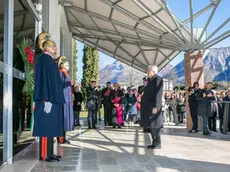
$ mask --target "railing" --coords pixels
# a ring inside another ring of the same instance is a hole
[[[213,101],[213,103],[219,103],[224,104],[224,112],[223,116],[224,114],[223,119],[223,134],[227,134],[228,128],[228,121],[229,111],[229,107],[230,101]]]

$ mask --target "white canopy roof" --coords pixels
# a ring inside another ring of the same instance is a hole
[[[190,33],[176,17],[169,10],[165,5],[158,0],[79,0],[77,1],[72,1],[71,5],[65,6],[66,14],[69,23],[69,27],[73,34],[74,38],[84,43],[96,48],[102,52],[111,56],[118,60],[136,68],[142,71],[146,70],[147,66],[151,64],[156,65],[161,69],[182,51],[191,38]],[[197,42],[197,38],[192,38]]]

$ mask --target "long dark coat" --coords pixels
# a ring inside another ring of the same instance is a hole
[[[81,104],[83,100],[83,97],[81,92],[74,92],[74,111],[81,111]],[[76,104],[79,102],[80,102],[80,105]]]
[[[63,84],[61,80],[60,73],[58,66],[53,58],[49,54],[43,53],[39,58],[36,65],[35,83],[34,98],[35,104],[34,119],[34,123],[33,136],[42,137],[56,137],[63,136],[63,126],[62,107],[65,102],[63,91]],[[52,108],[50,113],[48,115],[44,110],[44,101],[52,103]]]
[[[61,72],[61,77],[63,84],[63,91],[65,99],[65,104],[62,106],[64,107],[63,109],[64,131],[70,131],[74,130],[74,121],[73,108],[72,91],[71,81],[69,76],[68,76],[63,72]]]
[[[154,123],[154,128],[161,128],[163,124],[162,113],[162,103],[163,85],[163,79],[159,76],[157,74],[152,77],[152,78],[148,80],[148,83],[144,90],[143,103],[143,114],[144,112],[143,121],[143,127],[149,127],[150,123]],[[157,114],[152,114],[152,110],[153,108],[157,108]]]

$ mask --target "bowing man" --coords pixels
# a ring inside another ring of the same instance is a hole
[[[36,107],[34,113],[34,123],[33,136],[38,137],[42,137],[41,143],[42,141],[41,155],[40,160],[44,161],[51,162],[59,161],[60,156],[53,155],[53,137],[63,136],[63,127],[62,108],[65,101],[63,92],[63,88],[59,69],[57,64],[55,61],[57,48],[55,42],[51,40],[48,40],[43,43],[43,48],[44,52],[40,56],[37,61],[36,65],[35,82],[34,99]]]
[[[60,56],[58,60],[58,64],[61,74],[61,78],[63,85],[63,91],[65,99],[65,103],[63,106],[63,126],[64,136],[63,138],[61,137],[58,139],[59,143],[69,143],[66,139],[66,132],[74,130],[74,120],[73,107],[73,103],[72,94],[73,96],[72,89],[72,85],[71,80],[68,73],[69,69],[69,64],[65,57],[64,56]]]

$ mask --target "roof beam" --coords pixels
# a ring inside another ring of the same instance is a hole
[[[34,17],[37,22],[42,21],[42,20],[34,5],[32,1],[30,0],[25,0],[25,1],[27,4],[31,13]]]
[[[213,9],[204,27],[202,31],[201,35],[200,35],[198,40],[201,41],[202,38],[204,34],[207,29],[208,26],[211,21],[213,16],[215,13],[215,12],[221,1],[222,0],[218,0],[216,4],[215,4]]]
[[[132,67],[136,58],[141,52],[140,50],[134,57],[132,61],[131,65]]]
[[[154,62],[153,64],[156,65],[157,56],[158,56],[159,49],[157,49],[156,52]]]
[[[198,17],[210,9],[214,7],[214,4],[212,3],[210,4],[196,13],[193,15],[193,19],[197,18]],[[185,20],[182,22],[183,26],[184,26],[188,23],[190,22],[191,18],[190,16],[189,18]],[[177,30],[176,28],[175,32]]]
[[[230,21],[230,17],[227,19],[226,19],[224,23],[223,23],[215,30],[202,42],[202,44],[206,42],[211,38],[220,30]]]
[[[181,39],[177,34],[172,32],[171,28],[166,25],[159,17],[151,12],[151,10],[149,10],[149,8],[145,6],[145,4],[139,0],[133,0],[136,5],[137,5],[144,11],[152,18],[167,31],[169,32],[169,35],[164,35],[167,37],[169,38],[167,39],[172,39],[177,42],[181,44],[183,44],[182,40]],[[165,33],[161,33],[162,36]],[[161,9],[162,11],[162,8]]]
[[[113,52],[109,50],[105,49],[105,48],[98,45],[97,48],[98,50],[112,57],[113,57]],[[130,61],[126,59],[125,59],[122,57],[116,54],[116,55],[114,58],[119,60],[120,61],[124,62],[125,64],[129,65],[133,62],[131,61]],[[141,65],[135,64],[137,67],[133,66],[135,68],[139,70],[142,69],[142,71],[146,71],[144,70],[148,67],[146,65],[140,62]],[[90,41],[86,40],[82,41],[82,40],[76,38],[78,41],[83,42],[83,43],[89,45],[90,47],[92,43],[93,46],[94,43]],[[116,57],[119,57],[119,59],[117,58]],[[138,67],[140,68],[137,68]]]
[[[136,28],[136,29],[131,26],[124,23],[122,23],[118,21],[110,19],[109,19],[106,17],[99,15],[99,14],[88,11],[86,12],[84,9],[74,6],[70,7],[67,8],[72,9],[74,10],[85,14],[92,17],[97,18],[101,20],[103,20],[112,24],[112,25],[116,25],[121,26],[127,29],[134,31],[134,32],[143,34],[149,37],[159,37],[159,35],[155,35],[151,33]],[[163,36],[163,40],[169,42],[169,40],[168,36],[164,37]],[[173,40],[170,39],[170,41],[174,42],[172,43],[179,46],[181,46],[181,44],[177,45],[179,44]],[[73,13],[70,10],[68,11],[71,13]],[[75,16],[74,16],[75,18],[77,17]],[[78,21],[77,18],[76,20]]]
[[[112,35],[116,36],[112,38],[113,37],[109,36],[113,39],[118,40],[124,39],[131,40],[135,40],[137,42],[147,42],[151,44],[152,43],[159,44],[163,44],[161,45],[166,46],[170,47],[170,46],[175,48],[179,48],[181,47],[177,45],[172,43],[173,42],[167,42],[163,40],[163,41],[157,38],[153,39],[152,39],[145,37],[140,38],[136,37],[132,36],[134,35],[129,35],[125,33],[120,33],[120,34],[113,32],[115,31],[107,30],[102,30],[104,29],[98,30],[98,29],[94,27],[90,27],[74,25],[74,23],[70,23],[71,26],[79,28],[83,28],[89,31],[90,30],[91,32],[94,31],[100,32],[104,34],[105,35],[109,34]],[[121,36],[121,38],[116,38],[117,35]],[[90,35],[88,34],[83,34],[85,35],[90,37]],[[98,35],[95,36],[99,36],[103,37],[104,36]],[[72,32],[74,32],[73,30]]]
[[[24,9],[23,10],[19,10],[14,12],[14,17],[17,17],[25,14],[29,12],[28,11]],[[4,18],[4,14],[0,14],[0,20],[3,20]]]
[[[183,29],[179,26],[177,18],[176,20],[173,14],[172,14],[167,5],[165,5],[166,11],[169,15],[173,21],[180,33],[183,38],[182,40],[185,44],[187,41],[186,37],[185,37],[183,32],[180,30]],[[180,37],[179,37],[180,39],[182,38]]]
[[[229,37],[230,37],[230,30],[229,30],[225,32],[219,36],[208,42],[204,45],[205,47],[205,49],[207,49],[216,44]]]
[[[180,50],[174,57],[174,58],[170,59],[168,58],[171,56],[176,52],[174,51],[171,53],[170,54],[167,59],[163,60],[165,61],[162,61],[158,66],[160,72],[161,70],[162,69],[172,61],[170,60],[172,60],[179,54],[182,52]],[[164,64],[166,60],[169,60],[169,62],[167,62],[164,66]],[[162,67],[162,65],[163,65],[163,66]]]

